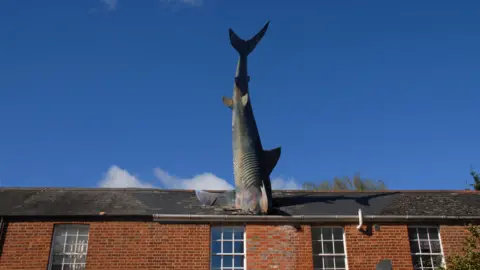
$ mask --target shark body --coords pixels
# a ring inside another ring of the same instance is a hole
[[[247,214],[267,214],[272,207],[272,192],[270,176],[280,157],[281,151],[280,147],[270,150],[264,150],[262,144],[252,108],[248,85],[250,78],[247,71],[247,57],[255,48],[265,34],[268,28],[269,22],[267,22],[263,28],[252,38],[248,40],[243,40],[231,29],[229,29],[230,41],[233,47],[239,54],[239,59],[238,61],[232,98],[223,97],[223,103],[232,110],[232,131],[233,163],[235,183],[235,200],[233,208]],[[197,192],[197,196],[202,203],[206,204],[213,205],[220,194]]]

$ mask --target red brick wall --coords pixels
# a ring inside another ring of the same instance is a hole
[[[300,270],[313,269],[313,264],[311,248],[311,233],[310,226],[303,226],[298,230],[289,225],[246,225],[247,265],[248,270],[278,269],[279,270]]]
[[[87,270],[128,269],[193,269],[208,270],[210,262],[210,225],[171,225],[148,222],[91,222],[90,227],[89,248],[87,258]],[[307,224],[298,229],[289,225],[246,225],[247,255],[247,269],[293,269],[304,270],[313,269],[311,245],[311,227]],[[358,231],[355,225],[345,226],[347,260],[350,270],[375,269],[375,265],[382,259],[391,259],[395,270],[412,269],[407,225],[381,225],[380,231],[373,231],[370,236]],[[10,222],[8,226],[3,249],[0,259],[0,270],[33,269],[46,269],[50,251],[54,222]],[[444,254],[448,256],[460,251],[464,237],[468,234],[462,226],[441,226],[440,230]]]
[[[413,269],[408,235],[408,230],[406,225],[380,225],[380,231],[377,232],[372,229],[372,233],[370,236],[358,231],[355,225],[349,225],[345,227],[345,234],[347,250],[347,257],[349,269],[360,270],[370,270],[375,269],[378,262],[383,259],[391,259],[394,270],[409,270]],[[366,229],[365,225],[362,229]]]
[[[469,235],[469,232],[467,231],[465,226],[449,226],[441,225],[440,228],[440,236],[442,241],[442,245],[445,258],[446,257],[456,254],[461,253],[463,244],[465,237]]]
[[[53,223],[38,223],[20,222],[18,223],[9,223],[5,237],[5,240],[0,258],[0,270],[11,270],[20,269],[24,270],[31,269],[46,269],[48,262],[50,251],[50,244],[53,231]]]
[[[208,270],[210,265],[210,225],[170,225],[154,223],[122,222],[99,222],[90,224],[89,248],[87,258],[87,270],[124,269],[193,269]]]
[[[126,269],[196,269],[205,270],[209,269],[210,257],[210,225],[168,225],[155,223],[127,222],[91,222],[90,226],[89,243],[87,258],[87,270]],[[50,253],[51,241],[54,226],[53,222],[20,223],[9,223],[0,263],[0,270],[29,269],[46,269]]]

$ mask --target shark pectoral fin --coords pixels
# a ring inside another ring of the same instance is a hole
[[[268,197],[266,193],[266,190],[264,185],[262,185],[260,186],[261,192],[261,197],[259,201],[260,202],[259,204],[261,212],[265,214],[268,213],[269,209],[269,201]]]
[[[246,106],[249,100],[249,96],[247,92],[243,97],[242,95],[242,105],[245,106]]]
[[[267,175],[270,175],[273,170],[275,167],[280,157],[281,153],[281,147],[277,147],[277,148],[269,150],[264,150],[263,153],[262,164]]]
[[[235,192],[230,190],[226,191],[216,192],[210,192],[201,190],[197,190],[196,189],[195,194],[198,200],[202,205],[209,206],[230,207],[234,207]]]
[[[222,99],[223,102],[225,106],[226,106],[231,109],[233,108],[233,100],[227,97],[223,96]]]

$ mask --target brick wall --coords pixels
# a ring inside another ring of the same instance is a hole
[[[363,226],[363,230],[369,231],[372,233],[363,233],[357,230],[356,225],[345,226],[345,234],[347,250],[347,256],[349,269],[362,270],[368,270],[375,269],[377,263],[383,259],[388,259],[392,260],[393,269],[398,270],[409,270],[413,269],[408,235],[408,230],[406,225],[380,225],[380,229],[378,232],[373,229],[367,230],[367,226]]]
[[[461,254],[463,245],[466,237],[470,235],[468,231],[465,226],[451,226],[442,225],[440,228],[440,235],[442,242],[442,246],[445,258],[455,254]]]
[[[149,222],[91,222],[87,263],[87,270],[130,269],[193,269],[208,270],[210,262],[210,225],[186,225],[164,224]],[[311,236],[311,228],[308,224],[298,228],[288,225],[251,225],[246,226],[247,256],[248,269],[308,270],[313,268]],[[380,230],[369,233],[358,232],[355,225],[349,225],[345,227],[347,260],[350,270],[375,269],[375,265],[382,259],[391,259],[395,270],[412,269],[407,225],[381,225]],[[9,222],[0,259],[0,270],[33,269],[46,270],[50,251],[54,222]],[[443,249],[446,256],[451,255],[461,250],[462,242],[467,233],[463,226],[441,226],[440,230]]]
[[[99,222],[90,224],[89,248],[87,258],[87,270],[124,269],[194,269],[205,270],[209,269],[210,255],[210,225],[170,225],[154,223],[122,222]]]
[[[87,258],[87,270],[128,269],[190,269],[209,270],[210,254],[210,225],[169,225],[154,223],[130,222],[91,222],[90,226],[89,243]],[[2,254],[0,258],[0,270],[30,269],[43,270],[47,268],[50,251],[52,235],[54,226],[54,222],[38,222],[34,223],[22,222],[9,223]]]
[[[46,269],[48,262],[50,251],[50,244],[53,231],[53,223],[19,222],[21,223],[9,223],[7,229],[1,256],[0,257],[0,270],[13,270],[20,269],[24,270],[31,269]]]
[[[297,270],[313,269],[313,265],[311,247],[311,235],[310,226],[303,226],[297,230],[294,226],[286,225],[247,225],[246,229],[247,261],[247,268],[251,270],[276,269],[281,270]]]

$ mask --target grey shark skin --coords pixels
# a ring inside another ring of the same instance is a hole
[[[230,39],[232,45],[237,51],[239,55],[233,93],[233,98],[223,97],[223,103],[232,110],[232,130],[233,162],[236,192],[235,193],[235,208],[246,214],[267,214],[272,207],[272,193],[270,175],[277,163],[280,157],[281,151],[280,147],[270,150],[263,149],[253,112],[248,88],[249,78],[247,70],[247,58],[265,34],[269,24],[268,21],[263,28],[252,39],[245,41],[238,37],[232,29],[229,29]],[[220,195],[197,192],[197,198],[206,204],[212,205]]]
[[[263,213],[264,214],[268,213],[271,208],[272,196],[270,175],[277,163],[281,152],[281,148],[277,148],[267,151],[263,150],[261,141],[252,108],[248,85],[250,78],[247,71],[247,57],[255,48],[265,34],[269,25],[268,21],[263,28],[252,39],[245,41],[239,38],[232,29],[229,29],[231,45],[238,51],[239,56],[233,94],[233,98],[222,97],[224,104],[232,109],[232,122],[233,156],[235,183],[237,189],[235,206],[245,212],[255,214]]]

